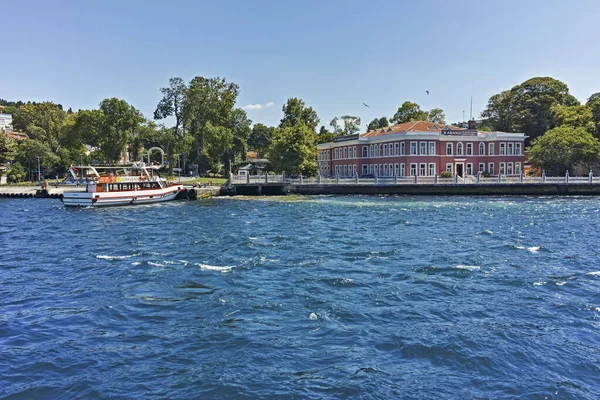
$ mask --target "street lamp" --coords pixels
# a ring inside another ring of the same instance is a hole
[[[40,156],[36,156],[37,160],[38,168],[38,184],[41,180],[41,176],[40,165]]]

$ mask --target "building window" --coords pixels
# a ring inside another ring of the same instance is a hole
[[[389,165],[385,164],[382,166],[384,167],[383,172],[383,176],[388,176],[388,166]]]
[[[385,143],[383,147],[384,155],[384,156],[388,156],[388,145],[386,144]]]
[[[364,164],[363,163],[362,169],[362,173],[363,175],[367,175],[368,173],[368,165]]]
[[[420,149],[420,155],[426,155],[427,153],[427,143],[425,142],[421,142],[419,143]]]
[[[499,154],[501,155],[505,155],[506,153],[506,143],[500,143],[500,150]]]
[[[521,143],[515,143],[515,155],[521,155]]]
[[[514,170],[515,174],[516,174],[520,175],[521,173],[521,163],[519,162],[515,162],[515,172]]]
[[[383,155],[383,146],[381,143],[379,146],[378,153],[381,158]]]
[[[452,163],[447,163],[446,166],[446,171],[452,173],[453,171],[453,167]]]
[[[490,175],[494,175],[495,171],[494,173],[494,163],[489,163],[488,166],[488,172]]]
[[[334,151],[334,159],[338,159],[338,150],[337,147]]]
[[[343,176],[347,176],[347,165],[344,165],[343,168]]]
[[[471,143],[467,143],[466,148],[466,155],[473,155],[473,144]]]
[[[410,176],[416,176],[417,172],[417,164],[415,163],[411,163],[410,166]]]
[[[481,174],[482,173],[485,171],[485,163],[479,163],[479,167],[478,170]]]
[[[374,165],[370,164],[368,166],[368,174],[372,175],[373,173],[373,166]]]
[[[447,143],[446,148],[446,155],[451,155],[453,154],[452,147],[453,147],[452,143]]]
[[[417,155],[417,143],[415,142],[411,142],[410,145],[410,155]]]
[[[394,143],[394,154],[396,157],[399,153],[399,145],[396,141],[396,143]]]
[[[462,156],[463,154],[463,145],[460,141],[457,145],[456,155],[458,156]]]
[[[396,163],[394,165],[394,176],[398,176],[399,172],[399,165],[400,164]]]
[[[505,174],[505,164],[504,162],[500,162],[499,165],[499,173],[501,174]]]
[[[394,175],[393,170],[393,164],[390,163],[389,166],[388,173],[389,171],[389,176],[393,176]]]
[[[346,159],[347,157],[347,149],[345,146],[343,149],[343,158]]]
[[[494,143],[489,143],[488,146],[488,155],[494,155]]]
[[[336,164],[335,169],[335,174],[337,177],[338,173],[338,167]]]
[[[485,155],[485,147],[484,143],[479,143],[479,155]]]
[[[403,142],[401,143],[400,144],[400,155],[405,155],[405,143]]]
[[[473,173],[472,163],[467,163],[466,174],[468,175],[472,175]]]
[[[513,155],[514,153],[514,143],[510,142],[507,145],[508,155]]]
[[[426,176],[426,172],[427,164],[425,163],[421,163],[420,166],[420,176]]]
[[[405,175],[405,163],[401,163],[400,166],[400,176],[404,177]]]
[[[429,163],[429,176],[435,176],[436,174],[436,172],[435,163]]]
[[[363,158],[367,158],[368,156],[368,146],[363,146],[362,149],[362,156]]]
[[[513,164],[514,163],[511,162],[507,163],[507,175],[513,175]]]
[[[369,158],[372,158],[373,156],[373,145],[370,145],[369,148]]]
[[[429,142],[429,155],[434,155],[436,154],[435,147],[436,143],[434,142]]]

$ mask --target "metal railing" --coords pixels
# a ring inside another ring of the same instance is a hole
[[[328,177],[320,176],[308,178],[304,177],[288,177],[284,175],[267,175],[231,176],[230,183],[236,185],[279,184],[308,185],[396,185],[413,184],[434,185],[438,184],[453,185],[483,185],[506,184],[600,184],[600,177],[596,177],[591,174],[583,177],[571,177],[567,172],[564,176],[556,176],[552,177],[543,175],[536,177],[521,175],[497,175],[493,176],[469,175],[462,177],[456,175],[450,178],[442,178],[438,176],[381,176],[362,178],[357,176],[349,177]]]

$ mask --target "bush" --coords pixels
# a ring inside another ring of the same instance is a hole
[[[443,178],[450,178],[452,177],[452,173],[448,171],[443,171],[442,173],[441,171],[440,177]]]
[[[12,164],[10,168],[8,169],[6,173],[8,180],[12,183],[16,183],[20,182],[24,180],[26,176],[26,173],[24,169],[20,163],[16,162],[17,163]]]

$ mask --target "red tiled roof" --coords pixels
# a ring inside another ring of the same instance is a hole
[[[465,130],[457,126],[423,121],[413,121],[411,122],[397,124],[387,128],[382,128],[360,134],[361,137],[373,137],[402,132],[409,132],[413,131],[426,132],[436,132],[438,133],[447,126],[449,129],[456,130]]]
[[[11,139],[18,140],[22,140],[29,139],[28,135],[24,133],[16,132],[6,132],[2,134],[8,135],[7,136]]]

